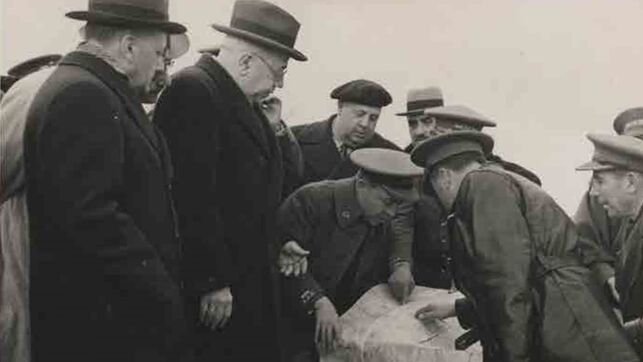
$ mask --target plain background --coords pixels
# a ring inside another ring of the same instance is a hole
[[[496,138],[496,154],[536,172],[544,182],[544,187],[569,213],[573,213],[588,184],[589,174],[576,172],[574,168],[591,157],[592,147],[585,137],[588,132],[612,133],[612,120],[623,109],[643,105],[643,0],[443,0],[274,0],[303,23],[296,47],[310,57],[308,63],[291,61],[284,89],[276,93],[284,100],[284,119],[292,125],[324,119],[334,111],[335,105],[328,95],[335,86],[355,78],[366,78],[379,82],[391,92],[395,102],[383,110],[378,126],[378,132],[403,147],[409,142],[406,120],[393,114],[405,109],[406,92],[412,87],[441,86],[447,104],[464,104],[495,120],[500,127],[488,131]],[[83,23],[63,17],[66,11],[87,9],[87,0],[2,0],[2,44],[0,68],[4,74],[9,67],[27,58],[46,53],[65,53],[73,49],[79,40],[78,29]],[[217,44],[222,35],[209,28],[210,23],[228,24],[234,0],[170,0],[171,19],[187,25],[192,42],[191,51],[176,63],[173,72],[194,62],[198,56],[197,49]]]

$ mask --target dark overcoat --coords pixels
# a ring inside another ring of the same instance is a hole
[[[494,355],[492,361],[638,361],[604,295],[588,269],[581,264],[577,249],[578,236],[575,227],[559,206],[538,186],[522,177],[493,166],[484,167],[465,175],[457,195],[449,222],[456,286],[468,297],[476,316],[475,326],[479,329],[486,356]]]
[[[333,115],[325,120],[303,125],[293,127],[292,130],[301,148],[304,160],[304,172],[302,184],[330,179],[340,179],[354,176],[359,169],[348,158],[342,159],[342,158],[333,139],[332,130],[332,125],[337,115]],[[397,150],[401,150],[398,146],[383,137],[376,132],[370,140],[357,148],[383,148]]]
[[[234,300],[231,320],[220,335],[202,328],[197,331],[203,342],[198,353],[204,358],[217,355],[231,360],[254,361],[269,361],[278,359],[276,271],[276,214],[280,203],[283,184],[283,169],[281,152],[274,133],[259,108],[252,105],[226,70],[210,56],[204,55],[195,65],[186,68],[175,74],[169,87],[162,93],[155,111],[155,122],[167,138],[175,170],[174,191],[180,226],[184,240],[184,279],[193,315],[198,312],[198,299],[208,293],[230,285]]]
[[[72,52],[63,58],[58,67],[42,86],[32,103],[27,120],[24,144],[31,240],[31,303],[33,355],[35,361],[177,361],[186,331],[186,323],[179,285],[179,238],[174,218],[170,188],[171,166],[164,140],[149,121],[128,84],[127,78],[105,62],[88,53]]]
[[[388,275],[388,257],[390,253],[392,233],[390,223],[370,225],[364,217],[362,209],[357,200],[354,177],[346,179],[321,181],[309,184],[295,191],[282,205],[279,212],[279,232],[282,243],[294,239],[304,248],[310,251],[308,272],[299,278],[284,277],[285,302],[291,312],[287,316],[295,330],[289,339],[290,343],[301,346],[313,342],[313,320],[307,320],[306,313],[312,314],[314,302],[322,296],[326,296],[332,301],[340,315],[352,306],[359,297],[375,285],[386,282]]]
[[[620,307],[625,321],[630,321],[639,318],[643,318],[643,214],[639,214],[636,219],[632,220],[623,221],[624,226],[621,229],[616,238],[616,243],[622,246],[618,255],[616,265],[616,285],[620,298]],[[643,359],[643,336],[639,336],[636,347],[639,354]]]

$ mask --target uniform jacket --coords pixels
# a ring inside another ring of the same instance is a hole
[[[597,277],[600,284],[603,285],[608,278],[614,276],[614,272],[615,262],[623,240],[616,238],[623,223],[623,218],[610,218],[604,208],[586,191],[573,218],[581,238],[579,242],[583,253],[584,263],[591,267]]]
[[[285,288],[291,302],[303,310],[310,311],[314,302],[324,294],[334,303],[340,314],[350,307],[361,295],[373,286],[386,281],[388,270],[387,260],[390,246],[391,228],[388,223],[373,227],[364,219],[362,209],[357,200],[355,188],[355,178],[324,181],[307,185],[298,190],[285,201],[280,210],[279,217],[280,238],[282,242],[294,240],[311,253],[308,258],[310,271],[300,278],[286,278]],[[353,280],[349,282],[353,287],[350,292],[338,290],[340,282],[352,265]]]
[[[332,123],[337,115],[333,115],[329,119],[304,125],[292,127],[294,135],[298,141],[302,151],[304,160],[304,167],[303,184],[329,179],[340,179],[354,176],[357,172],[358,168],[348,159],[342,160],[332,135]],[[387,140],[376,132],[371,139],[359,148],[385,148],[389,149],[400,150],[396,145]]]
[[[591,272],[581,264],[577,249],[578,235],[571,221],[554,201],[536,185],[517,175],[492,166],[484,166],[466,175],[461,185],[448,223],[450,235],[456,285],[466,295],[475,311],[476,322],[461,320],[464,327],[476,326],[479,330],[487,358],[496,361],[635,361],[637,359],[601,290],[592,278]]]
[[[174,190],[180,225],[184,239],[184,279],[188,294],[197,299],[196,304],[189,306],[195,313],[198,307],[198,298],[205,294],[230,285],[234,299],[232,318],[225,330],[226,336],[236,348],[230,358],[254,360],[259,353],[263,361],[276,357],[276,308],[278,304],[274,290],[277,282],[276,265],[276,213],[281,200],[284,173],[281,151],[274,134],[260,108],[252,105],[225,69],[210,56],[205,55],[193,66],[188,67],[175,74],[169,87],[162,93],[155,111],[155,122],[166,136],[172,154],[175,171]],[[249,340],[256,341],[255,348],[246,348]]]
[[[186,325],[179,285],[179,240],[174,218],[170,190],[171,166],[163,139],[146,117],[143,109],[130,88],[127,78],[104,61],[85,52],[73,52],[64,57],[57,68],[42,86],[32,103],[28,114],[24,143],[31,239],[31,301],[33,361],[115,361],[177,361],[182,348]]]
[[[29,279],[29,236],[26,197],[26,182],[24,170],[23,135],[29,107],[39,88],[54,69],[46,69],[26,77],[15,84],[3,99],[0,108],[0,156],[0,237],[1,254],[0,267],[0,360],[10,362],[30,362],[28,285]]]
[[[643,317],[643,214],[640,213],[636,219],[632,220],[623,221],[623,226],[616,238],[616,243],[622,247],[617,256],[616,269],[616,285],[620,298],[621,310],[625,321],[628,321]],[[640,338],[636,347],[640,356],[643,357],[643,345]]]

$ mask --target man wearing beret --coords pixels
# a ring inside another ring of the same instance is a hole
[[[397,262],[390,259],[392,234],[390,221],[400,205],[413,202],[418,197],[412,178],[422,175],[422,169],[412,164],[409,155],[400,151],[373,148],[356,150],[350,154],[350,159],[360,170],[357,175],[346,179],[322,181],[306,185],[287,198],[279,212],[280,239],[285,243],[295,241],[310,251],[308,270],[300,277],[284,277],[284,287],[291,307],[289,316],[293,321],[294,332],[291,340],[295,347],[293,360],[300,361],[316,360],[315,345],[322,354],[334,348],[340,335],[338,317],[352,306],[360,296],[374,286],[387,280],[389,273],[389,264]]]
[[[382,108],[390,104],[392,99],[389,93],[379,84],[370,80],[357,79],[339,86],[332,91],[331,98],[338,101],[337,113],[326,120],[304,125],[293,127],[293,131],[302,149],[305,164],[303,184],[328,179],[339,179],[353,176],[357,171],[357,167],[351,163],[347,156],[355,149],[368,148],[384,148],[400,150],[396,145],[379,135],[375,130]]]
[[[591,266],[600,284],[605,286],[608,294],[613,294],[615,288],[614,265],[621,247],[621,239],[617,237],[621,228],[624,218],[618,216],[610,217],[604,207],[587,191],[584,196],[573,218],[582,239],[583,256],[586,263]],[[635,107],[623,111],[614,119],[613,128],[618,135],[623,134],[643,139],[643,107]]]
[[[187,31],[183,25],[169,21],[168,1],[89,0],[87,10],[68,12],[68,17],[86,22],[84,33],[85,41],[74,51],[64,56],[55,69],[38,90],[28,112],[24,136],[24,152],[30,239],[30,299],[32,361],[180,361],[186,353],[186,337],[187,327],[179,277],[180,242],[170,189],[171,166],[164,140],[147,118],[140,102],[152,87],[155,70],[163,70],[174,52],[171,39]]]
[[[595,151],[591,161],[577,168],[579,170],[589,170],[593,171],[589,194],[597,204],[603,207],[608,218],[622,220],[620,228],[612,244],[619,245],[615,258],[615,297],[625,323],[625,327],[640,357],[643,357],[643,219],[641,212],[643,204],[643,141],[633,137],[624,135],[595,135],[591,134],[587,136],[594,145]]]
[[[494,139],[480,132],[460,131],[428,139],[413,150],[412,159],[415,164],[424,166],[431,186],[440,202],[449,215],[446,224],[456,286],[467,298],[446,304],[433,302],[417,312],[418,318],[441,318],[457,316],[464,329],[473,327],[481,340],[486,361],[634,361],[638,359],[628,342],[607,300],[588,269],[581,264],[577,249],[578,236],[572,222],[550,196],[539,187],[525,178],[486,162],[485,157],[492,152]]]
[[[274,4],[259,0],[237,0],[234,6],[229,26],[213,24],[214,29],[225,34],[217,55],[206,53],[195,64],[175,73],[171,83],[161,95],[156,108],[154,121],[166,136],[175,168],[174,191],[181,230],[183,235],[184,279],[189,309],[195,329],[194,341],[198,361],[275,361],[280,359],[278,332],[279,311],[276,236],[276,213],[282,199],[285,173],[281,140],[285,133],[279,121],[279,102],[265,100],[277,88],[283,87],[289,58],[305,62],[306,56],[294,48],[300,24],[291,14]]]

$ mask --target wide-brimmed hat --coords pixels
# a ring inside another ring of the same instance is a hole
[[[459,123],[465,124],[478,130],[480,130],[484,127],[495,127],[496,123],[475,111],[463,105],[449,105],[439,107],[427,108],[423,110],[423,114],[443,119],[447,119]]]
[[[307,57],[299,51],[294,48],[295,41],[301,24],[289,13],[277,6],[268,2],[259,0],[237,0],[234,5],[232,16],[229,26],[225,26],[216,24],[212,24],[213,28],[223,33],[240,38],[288,55],[294,59],[300,61],[306,61]]]
[[[492,137],[484,133],[476,131],[457,131],[440,135],[421,142],[414,148],[411,154],[411,161],[418,166],[430,169],[438,163],[450,157],[467,152],[473,152],[485,156],[489,155],[493,149],[494,142]]]
[[[406,112],[395,113],[398,116],[408,116],[421,115],[425,109],[430,108],[443,106],[444,104],[443,96],[439,87],[427,87],[425,88],[410,89],[407,95],[407,108]]]
[[[76,11],[68,12],[66,16],[73,19],[86,21],[92,23],[123,27],[138,27],[159,29],[172,34],[186,33],[186,27],[178,23],[169,21],[168,0],[89,0],[87,11]]]
[[[635,137],[624,135],[588,134],[587,137],[594,145],[594,152],[591,160],[577,167],[576,170],[583,171],[597,171],[613,169],[623,169],[643,172],[643,141]]]

